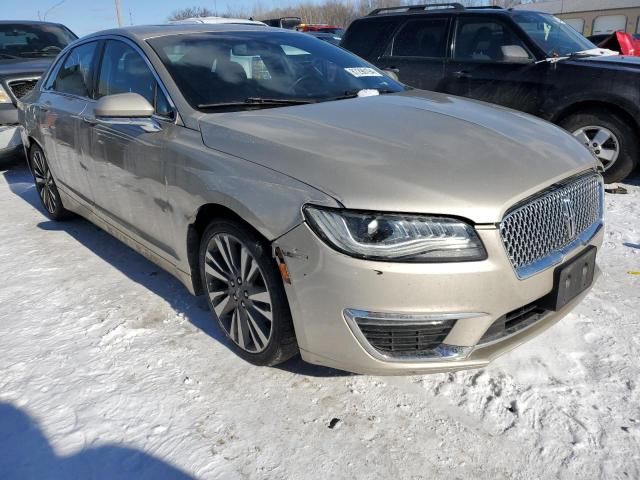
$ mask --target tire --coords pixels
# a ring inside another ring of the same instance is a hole
[[[236,353],[250,363],[261,366],[271,366],[284,362],[299,352],[288,302],[280,274],[268,243],[247,227],[237,221],[222,219],[213,221],[208,225],[201,239],[199,262],[203,287],[211,312],[216,318],[220,328]]]
[[[612,112],[603,109],[575,113],[562,120],[559,125],[568,131],[585,144],[596,156],[600,158],[605,168],[604,177],[606,183],[615,183],[623,180],[633,171],[637,164],[640,151],[637,134],[633,127],[622,117]],[[614,159],[610,160],[611,153],[615,148],[617,152]],[[607,138],[604,142],[598,140]]]
[[[29,155],[29,162],[35,185],[41,204],[47,217],[55,221],[67,219],[71,216],[70,212],[64,208],[55,180],[52,174],[43,151],[39,146],[33,145],[30,150]]]

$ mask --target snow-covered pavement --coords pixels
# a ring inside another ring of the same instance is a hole
[[[191,297],[179,282],[83,219],[53,224],[41,213],[28,171],[19,167],[0,173],[0,479],[136,478],[291,479],[323,478],[410,479],[435,478],[640,479],[640,276],[632,273],[640,271],[640,177],[629,181],[629,195],[607,195],[607,235],[598,261],[604,273],[586,301],[570,316],[538,338],[479,371],[411,377],[360,376],[308,365],[296,358],[280,368],[260,368],[244,363],[227,348],[211,319],[203,299]]]

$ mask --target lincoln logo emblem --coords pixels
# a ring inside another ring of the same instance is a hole
[[[575,212],[573,207],[573,203],[570,199],[565,197],[563,200],[564,214],[567,231],[569,238],[575,237],[577,232],[576,217]]]

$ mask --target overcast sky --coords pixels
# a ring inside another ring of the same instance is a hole
[[[49,10],[46,20],[62,23],[81,36],[96,31],[117,26],[114,0],[65,0],[59,7],[60,0],[1,0],[3,8],[2,19],[36,20]],[[171,12],[184,7],[197,6],[203,6],[223,12],[229,7],[233,9],[245,8],[249,10],[258,2],[263,8],[286,6],[296,2],[291,0],[162,0],[121,0],[123,25],[163,23]]]

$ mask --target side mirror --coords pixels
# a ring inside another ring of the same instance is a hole
[[[150,118],[154,112],[154,108],[142,95],[135,93],[123,93],[110,95],[100,98],[97,103],[94,110],[94,114],[96,118],[102,117],[111,118]]]
[[[505,63],[527,64],[533,62],[533,60],[528,53],[522,46],[516,45],[507,45],[501,47],[503,59],[502,61]]]
[[[383,69],[383,73],[392,79],[396,81],[399,81],[399,75],[398,77],[399,69],[392,67],[388,67]]]

